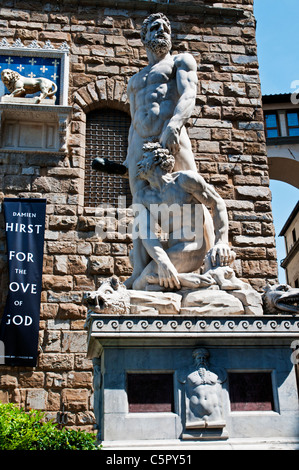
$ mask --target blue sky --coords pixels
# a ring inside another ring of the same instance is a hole
[[[268,94],[287,93],[292,91],[291,86],[292,81],[299,80],[299,29],[298,25],[299,7],[299,0],[254,0],[254,6],[255,16],[257,20],[257,39],[261,81],[262,89],[262,94]]]
[[[299,15],[299,0],[255,0],[254,7],[257,24],[257,37],[258,53],[262,91],[263,94],[270,94],[289,93],[295,90],[291,88],[292,81],[299,80],[299,27],[298,23]],[[299,198],[299,190],[285,183],[272,180],[270,186],[272,193],[272,204],[275,228],[277,236],[276,239],[278,255],[278,261],[285,257],[285,253],[284,241],[282,237],[277,237],[280,231]],[[280,282],[285,282],[284,270],[280,267],[279,272],[279,278]]]

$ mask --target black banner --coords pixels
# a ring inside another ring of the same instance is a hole
[[[43,251],[44,242],[46,199],[29,199],[5,198],[3,204],[5,222],[9,275],[8,295],[0,327],[0,339],[4,353],[4,360],[0,356],[0,363],[11,366],[36,366],[38,345],[41,291],[42,285]]]

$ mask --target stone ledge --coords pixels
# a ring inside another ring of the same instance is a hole
[[[45,118],[51,116],[51,120],[55,120],[55,116],[69,116],[73,108],[70,106],[47,104],[44,102],[48,100],[43,100],[42,104],[38,104],[28,103],[29,104],[22,103],[2,102],[0,104],[0,109],[1,117],[10,118],[18,119],[24,116],[24,114],[30,114],[30,119],[34,120],[39,121],[40,117]]]
[[[12,97],[9,95],[5,95],[1,97],[1,103],[11,104],[16,105],[25,105],[25,106],[38,104],[39,105],[51,106],[55,106],[56,97],[44,99],[39,99],[38,97],[30,98],[26,98]]]
[[[91,313],[88,326],[88,358],[95,357],[103,346],[122,345],[152,345],[167,346],[175,344],[179,347],[183,337],[184,344],[195,345],[200,341],[217,339],[218,345],[237,343],[243,346],[256,344],[260,345],[275,342],[275,345],[282,345],[289,346],[291,356],[291,342],[299,337],[299,317],[285,315],[281,316],[238,316],[212,317],[185,315],[106,315]]]
[[[195,450],[197,451],[202,450],[299,450],[299,441],[297,437],[286,439],[282,438],[274,439],[265,438],[261,437],[260,439],[256,438],[256,439],[245,438],[241,439],[229,439],[226,441],[215,441],[211,442],[193,441],[188,442],[179,440],[159,440],[135,441],[131,440],[127,441],[101,441],[102,451],[123,450],[131,449],[132,451],[141,450],[146,450],[148,453],[143,454],[149,461],[152,454],[151,450],[173,450],[180,451],[184,450],[188,451]]]
[[[147,11],[151,13],[159,12],[171,14],[193,14],[191,15],[199,14],[224,17],[236,17],[241,19],[245,17],[244,10],[240,8],[218,7],[203,5],[196,2],[178,2],[170,4],[161,1],[150,2],[147,0],[118,0],[117,6],[122,9]],[[114,0],[101,0],[101,6],[106,7],[111,7],[115,9],[116,4]],[[98,0],[83,0],[80,2],[84,5],[98,5]],[[73,4],[73,0],[66,0],[65,3]]]
[[[38,152],[67,153],[68,128],[69,120],[73,107],[43,103],[39,104],[31,104],[13,103],[9,102],[5,103],[1,102],[0,107],[1,133],[2,140],[1,144],[2,148],[0,150],[30,152],[34,151]],[[36,127],[35,132],[29,138],[28,129],[29,122]]]

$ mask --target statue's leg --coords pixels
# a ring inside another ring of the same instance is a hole
[[[11,96],[24,97],[26,94],[26,90],[23,88],[17,88],[9,95]]]
[[[134,290],[146,290],[146,286],[149,284],[148,280],[148,276],[157,276],[157,266],[156,262],[152,260],[148,264],[143,270],[139,276],[134,280],[132,286]]]
[[[41,90],[41,92],[38,98],[39,100],[40,102],[41,100],[46,98],[48,94],[47,90],[43,87],[42,86],[40,92]]]
[[[206,247],[205,240],[203,240],[202,246],[198,246],[197,242],[187,242],[185,241],[177,243],[166,250],[168,256],[172,263],[175,267],[179,273],[192,273],[199,270],[203,264],[204,259],[206,251]]]
[[[194,287],[207,286],[211,285],[215,283],[211,277],[205,276],[201,276],[193,272],[200,268],[203,262],[205,254],[205,242],[200,249],[193,250],[191,247],[192,243],[181,242],[167,249],[166,252],[171,262],[178,271],[178,278],[183,286],[194,288]],[[159,285],[159,281],[157,263],[152,260],[145,268],[138,277],[133,280],[133,289],[140,290],[146,290],[147,286]]]
[[[151,259],[146,250],[142,242],[142,239],[138,236],[136,229],[136,216],[134,220],[133,231],[133,248],[130,254],[130,260],[133,267],[133,272],[130,278],[127,279],[124,283],[127,288],[132,288],[134,282],[138,278],[149,263]],[[133,196],[133,203],[132,205],[133,213],[138,212],[138,205],[135,195],[147,185],[146,181],[136,178],[136,165],[131,165],[129,168],[129,180],[131,192]]]
[[[136,279],[140,277],[145,268],[150,262],[150,258],[147,252],[144,247],[141,238],[137,238],[133,240],[133,249],[130,255],[131,262],[133,266],[133,272],[131,276],[124,283],[127,288],[132,288],[134,283]]]
[[[205,206],[203,206],[204,214],[204,238],[206,245],[206,254],[204,262],[204,272],[206,272],[213,268],[212,264],[211,259],[209,252],[214,245],[215,243],[215,237],[214,226],[212,218],[208,210]]]

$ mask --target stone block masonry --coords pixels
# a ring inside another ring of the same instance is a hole
[[[81,2],[32,2],[10,1],[0,8],[0,40],[5,37],[11,44],[19,38],[27,47],[34,39],[42,46],[49,40],[57,48],[66,41],[70,49],[69,104],[73,109],[69,126],[68,151],[64,153],[0,150],[0,197],[42,197],[47,199],[47,213],[38,365],[34,369],[22,370],[0,366],[0,400],[15,402],[25,407],[41,409],[55,419],[63,405],[68,415],[67,425],[91,430],[94,422],[93,407],[92,363],[86,357],[86,333],[83,329],[87,310],[82,304],[83,291],[96,289],[100,280],[115,274],[123,281],[132,271],[128,256],[131,245],[130,236],[114,232],[101,239],[95,234],[95,226],[108,214],[96,215],[95,208],[85,207],[84,200],[86,114],[92,110],[109,107],[129,113],[126,89],[129,77],[147,64],[146,54],[141,42],[139,32],[143,20],[152,11],[164,11],[172,23],[174,53],[187,51],[193,54],[198,64],[198,91],[195,111],[189,123],[189,131],[199,171],[216,189],[226,202],[230,226],[230,242],[237,254],[235,267],[238,277],[249,282],[260,291],[268,279],[274,281],[278,276],[265,141],[252,0],[233,0],[217,3],[211,0],[173,3],[136,1],[133,6],[125,0],[117,2],[92,0]],[[3,214],[0,214],[0,295],[1,313],[5,302],[8,283],[6,249]]]

